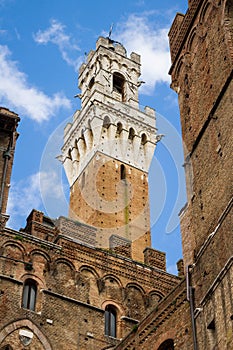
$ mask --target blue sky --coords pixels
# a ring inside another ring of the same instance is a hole
[[[176,12],[186,13],[187,7],[187,0],[165,0],[161,1],[141,0],[96,1],[60,0],[0,0],[0,105],[8,108],[19,114],[21,121],[18,129],[20,136],[17,143],[8,210],[10,217],[9,226],[16,229],[25,226],[26,218],[32,208],[44,211],[46,215],[54,217],[67,214],[67,195],[68,185],[60,164],[55,157],[59,155],[62,139],[63,128],[76,109],[80,109],[80,100],[74,97],[79,91],[77,85],[77,76],[78,68],[85,59],[86,53],[95,48],[96,39],[100,36],[107,36],[113,23],[112,39],[120,41],[126,48],[129,55],[133,50],[141,55],[142,67],[142,78],[146,83],[140,89],[140,104],[152,107],[157,111],[157,122],[158,132],[166,135],[156,148],[150,172],[151,225],[153,247],[167,252],[167,267],[170,272],[175,272],[175,263],[182,256],[181,249],[178,213],[185,203],[185,191],[178,105],[176,94],[170,89],[170,78],[168,74],[170,62],[167,34]]]

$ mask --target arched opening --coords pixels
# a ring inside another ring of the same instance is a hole
[[[107,305],[107,307],[105,309],[105,335],[110,336],[116,338],[117,334],[116,326],[117,314],[116,308],[112,305]]]
[[[92,77],[89,83],[89,86],[88,86],[90,90],[93,86],[95,81],[94,77]]]
[[[32,279],[27,279],[24,284],[23,290],[22,307],[30,310],[35,311],[36,300],[37,292],[37,282]]]
[[[141,144],[144,145],[146,143],[147,139],[147,137],[145,133],[144,132],[141,136]]]
[[[13,350],[13,347],[12,349],[11,345],[8,344],[0,348],[0,350]]]
[[[116,132],[119,136],[123,128],[122,123],[118,122],[117,125],[117,130]]]
[[[110,125],[111,124],[110,119],[108,116],[105,116],[103,122],[103,126],[104,128],[108,128]]]
[[[129,131],[128,139],[133,140],[134,136],[135,136],[135,132],[133,128],[130,128]]]
[[[121,74],[116,72],[116,73],[113,74],[113,91],[114,91],[121,95],[121,100],[124,101],[125,101],[125,95],[124,91],[125,83],[125,78]]]
[[[158,350],[174,350],[174,341],[171,339],[169,339],[165,341],[159,346]]]
[[[121,180],[125,180],[126,178],[126,169],[124,165],[122,164],[121,163],[120,170],[120,178]]]

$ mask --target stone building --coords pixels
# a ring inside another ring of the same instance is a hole
[[[154,110],[146,106],[144,110],[139,109],[138,90],[140,83],[140,56],[132,52],[129,58],[123,45],[101,36],[96,43],[96,50],[89,53],[87,60],[81,67],[79,73],[79,86],[81,90],[81,110],[74,113],[73,121],[66,126],[62,151],[62,160],[70,186],[70,207],[69,218],[61,217],[55,220],[47,217],[41,212],[33,209],[27,220],[26,227],[17,232],[6,226],[5,205],[2,210],[0,276],[1,285],[0,324],[0,349],[101,349],[113,347],[124,337],[175,287],[179,284],[182,278],[166,273],[165,253],[151,248],[150,221],[148,191],[148,171],[156,144],[160,137],[156,132]],[[1,120],[5,120],[6,127],[1,138],[3,155],[10,151],[11,161],[7,169],[9,181],[15,142],[17,135],[16,128],[19,117],[6,109],[1,108]],[[5,204],[6,198],[7,184],[2,174],[2,180]],[[12,141],[12,149],[8,149],[9,137]],[[184,274],[181,265],[180,274]]]
[[[159,137],[156,133],[154,111],[147,106],[142,112],[138,103],[138,88],[140,84],[140,57],[133,52],[128,58],[123,46],[107,38],[98,38],[95,51],[91,51],[79,72],[81,110],[75,112],[72,123],[66,125],[62,153],[62,159],[70,186],[70,207],[69,218],[59,217],[56,221],[33,209],[23,230],[15,231],[7,227],[6,205],[19,118],[16,114],[4,108],[0,109],[1,157],[0,168],[1,184],[0,317],[0,349],[61,349],[172,350],[233,349],[233,308],[232,243],[232,121],[233,0],[190,0],[186,15],[177,14],[169,33],[172,64],[170,71],[173,89],[178,93],[180,107],[188,201],[180,214],[184,262],[178,262],[179,277],[166,273],[165,254],[151,248],[147,178],[149,164]]]
[[[172,64],[170,71],[172,82],[171,87],[178,93],[184,149],[187,194],[188,202],[181,211],[180,216],[184,264],[186,272],[186,281],[181,282],[138,326],[137,333],[131,332],[115,349],[124,349],[187,350],[220,349],[228,350],[233,349],[233,262],[232,184],[232,158],[233,140],[232,136],[233,86],[232,80],[233,70],[233,0],[189,0],[186,14],[177,14],[170,30],[169,35]]]

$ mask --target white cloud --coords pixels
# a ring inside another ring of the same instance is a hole
[[[170,78],[168,74],[170,63],[170,57],[167,33],[168,33],[168,28],[163,28],[157,29],[153,27],[153,22],[149,21],[147,15],[139,16],[132,14],[125,23],[118,24],[115,35],[117,41],[121,42],[126,47],[129,52],[135,52],[141,55],[142,71],[142,79],[147,83],[141,87],[141,93],[148,94],[153,94],[156,83],[161,82],[170,83]]]
[[[11,185],[8,202],[7,211],[10,215],[10,221],[9,225],[15,229],[19,229],[18,225],[25,221],[25,219],[29,214],[33,208],[40,209],[42,204],[40,194],[40,174],[36,173],[27,178],[22,180],[17,183],[12,182]]]
[[[57,113],[60,108],[70,108],[72,103],[61,93],[57,93],[50,97],[43,92],[28,83],[26,74],[20,71],[19,70],[16,63],[9,58],[10,52],[7,46],[0,46],[0,103],[6,105],[11,108],[15,108],[17,112],[30,118],[38,122],[41,122],[49,119]]]
[[[56,172],[50,171],[49,173],[43,172],[38,172],[32,175],[27,178],[23,179],[17,183],[12,182],[11,186],[8,203],[7,212],[11,216],[10,226],[14,228],[19,229],[20,222],[25,222],[25,219],[29,214],[33,208],[44,211],[43,203],[41,192],[46,193],[51,197],[58,203],[60,199],[64,196],[63,191],[60,180],[58,177]]]
[[[63,59],[68,65],[73,66],[77,70],[81,63],[81,57],[78,57],[78,52],[80,52],[80,48],[77,45],[68,34],[65,33],[65,26],[61,23],[54,19],[53,19],[49,28],[44,31],[40,30],[33,36],[35,41],[40,44],[44,44],[45,45],[49,43],[54,43],[52,44],[57,45]]]

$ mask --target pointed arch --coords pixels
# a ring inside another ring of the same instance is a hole
[[[133,140],[134,137],[136,133],[135,132],[134,128],[130,127],[128,137],[129,140]]]
[[[141,138],[141,144],[144,145],[146,144],[147,140],[147,135],[144,133],[142,133]]]
[[[173,339],[169,339],[165,340],[159,347],[158,350],[174,350],[174,343]]]
[[[212,7],[212,3],[209,1],[205,2],[207,3],[203,3],[203,6],[200,13],[200,23],[203,24],[206,20],[209,15],[210,11]]]
[[[21,319],[23,320],[18,320],[11,323],[5,326],[0,332],[0,345],[1,345],[6,337],[15,331],[21,328],[27,328],[35,334],[43,346],[45,350],[53,350],[52,346],[47,338],[43,333],[31,320],[27,319]]]
[[[79,270],[79,272],[82,272],[87,271],[91,273],[96,279],[96,280],[99,279],[99,276],[95,269],[87,265],[82,265]]]
[[[122,102],[125,102],[126,97],[125,90],[125,78],[122,74],[118,72],[114,72],[113,75],[113,92],[116,92],[121,98]]]
[[[103,122],[103,127],[107,129],[108,129],[111,123],[111,121],[109,117],[110,116],[105,116]]]
[[[116,134],[119,135],[120,135],[123,129],[123,126],[121,122],[119,122],[117,123],[117,127]]]

